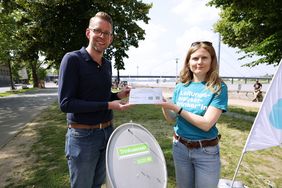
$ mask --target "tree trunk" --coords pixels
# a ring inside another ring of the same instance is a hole
[[[120,82],[120,78],[119,69],[117,69],[117,81],[118,85]]]
[[[10,82],[11,90],[15,90],[16,89],[13,81],[12,71],[11,66],[11,62],[9,58],[8,63],[8,65],[10,77]]]
[[[40,84],[38,79],[37,70],[37,66],[36,62],[31,62],[30,65],[32,72],[33,86],[35,88],[41,87],[40,86]]]

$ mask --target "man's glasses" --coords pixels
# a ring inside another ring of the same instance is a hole
[[[104,32],[100,29],[88,28],[93,31],[94,34],[102,36],[102,34],[107,37],[113,36],[112,35],[112,33],[107,31]]]
[[[206,41],[196,41],[198,42],[194,42],[191,44],[191,48],[192,47],[196,46],[202,43],[209,46],[212,46],[212,42]]]

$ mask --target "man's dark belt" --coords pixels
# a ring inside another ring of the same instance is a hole
[[[103,129],[109,127],[111,124],[112,126],[112,121],[108,121],[106,122],[94,125],[82,124],[69,124],[68,127],[71,128],[87,129]]]
[[[182,138],[174,133],[174,138],[178,140],[188,148],[190,149],[204,147],[212,146],[216,146],[219,142],[221,135],[219,135],[214,139],[210,140],[196,141],[188,141]]]

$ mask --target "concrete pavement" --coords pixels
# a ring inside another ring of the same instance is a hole
[[[6,92],[7,91],[11,91],[11,87],[0,87],[0,93]],[[16,90],[18,89],[22,89],[23,85],[24,84],[17,84],[14,86]],[[31,85],[24,85],[30,88],[33,86]],[[52,85],[54,84],[50,84],[48,85]]]
[[[46,88],[42,89],[38,89],[24,93],[24,94],[13,95],[6,97],[0,97],[0,148],[7,144],[18,132],[20,132],[23,127],[40,113],[40,111],[46,108],[51,104],[55,102],[57,98],[57,89],[56,85],[52,84],[46,84]]]
[[[243,99],[229,98],[228,100],[228,104],[234,106],[249,107],[251,107],[260,108],[260,107],[262,103],[263,102],[251,102],[253,101]]]

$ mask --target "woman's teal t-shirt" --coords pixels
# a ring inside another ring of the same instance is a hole
[[[219,94],[212,93],[206,86],[206,82],[190,82],[189,84],[185,84],[181,83],[177,84],[172,99],[174,104],[183,108],[183,110],[199,115],[204,116],[208,106],[212,106],[222,110],[223,112],[227,112],[228,97],[226,84],[222,82],[221,84],[222,88]],[[218,134],[218,130],[215,125],[207,132],[202,130],[199,128],[193,125],[180,116],[178,116],[176,123],[174,127],[174,131],[180,136],[190,140],[199,140],[215,138]]]

